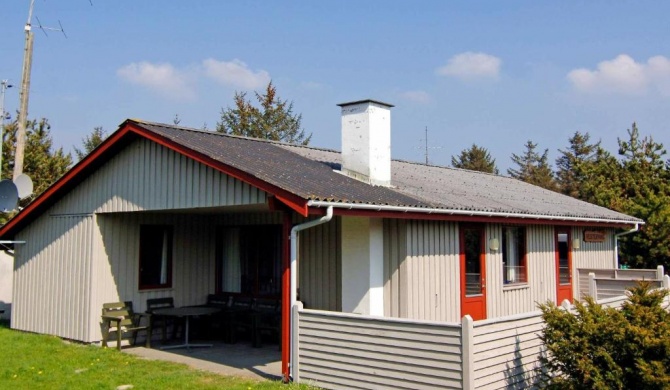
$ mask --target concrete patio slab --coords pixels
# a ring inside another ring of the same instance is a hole
[[[182,363],[196,369],[223,375],[260,379],[281,380],[281,354],[276,344],[270,344],[261,348],[253,348],[250,343],[239,343],[233,344],[217,343],[211,348],[203,348],[160,350],[160,343],[152,348],[138,347],[123,349],[124,352],[144,358]]]

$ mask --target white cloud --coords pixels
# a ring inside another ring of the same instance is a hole
[[[269,74],[266,70],[261,70],[254,72],[248,68],[246,64],[238,59],[234,59],[229,62],[216,60],[211,58],[203,61],[204,70],[206,75],[224,85],[245,89],[254,89],[261,88],[267,85],[271,79]]]
[[[591,70],[583,68],[573,70],[567,74],[567,78],[577,90],[590,93],[615,93],[627,95],[643,95],[654,89],[666,96],[670,96],[670,60],[662,55],[649,58],[646,63],[636,61],[631,57],[625,54],[621,54],[614,59],[600,62],[595,70]]]
[[[447,64],[441,67],[436,70],[437,74],[447,76],[452,76],[457,78],[469,80],[485,78],[496,79],[499,75],[500,69],[502,62],[498,57],[483,53],[466,52],[458,54],[449,59]]]
[[[133,84],[144,86],[156,92],[167,95],[168,97],[178,99],[191,99],[195,97],[195,92],[189,79],[187,72],[175,69],[171,64],[165,63],[154,64],[144,61],[137,63],[131,63],[118,69],[117,74],[119,77]]]
[[[430,102],[431,98],[429,94],[424,91],[416,90],[414,91],[406,91],[399,94],[401,98],[414,102],[419,103],[426,103]]]

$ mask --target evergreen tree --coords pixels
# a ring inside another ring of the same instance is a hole
[[[623,211],[644,220],[646,224],[639,233],[623,237],[621,241],[622,251],[625,255],[624,261],[635,267],[654,268],[658,265],[663,265],[670,270],[670,173],[663,159],[666,152],[662,144],[654,142],[651,136],[640,139],[638,127],[633,123],[632,128],[628,130],[629,139],[625,141],[619,140],[619,153],[622,158],[620,180]]]
[[[590,297],[585,298],[585,303],[575,302],[575,313],[561,309],[551,302],[540,306],[545,326],[541,338],[549,353],[539,359],[547,372],[548,389],[664,389],[670,387],[670,315],[664,306],[664,300],[668,293],[666,289],[652,290],[649,284],[644,282],[630,290],[629,298],[619,310],[601,306]]]
[[[556,190],[556,185],[553,177],[553,173],[551,167],[548,163],[548,150],[547,148],[541,156],[536,150],[537,144],[529,140],[525,145],[526,150],[522,155],[512,154],[511,160],[518,166],[518,169],[508,169],[507,171],[510,176],[519,180],[535,185],[551,190]]]
[[[74,146],[74,150],[78,160],[82,159],[86,156],[105,140],[107,136],[106,131],[101,127],[95,127],[91,133],[82,139],[82,150]]]
[[[29,198],[22,200],[22,204],[27,203],[45,190],[65,173],[70,167],[72,163],[71,155],[64,153],[62,148],[54,149],[48,120],[44,118],[40,120],[28,120],[26,128],[26,146],[24,156],[24,167],[23,172],[31,178],[33,183],[33,195]],[[2,153],[2,178],[8,179],[12,177],[16,139],[17,121],[5,126],[5,136]],[[0,223],[4,224],[11,215],[3,214],[0,218]]]
[[[235,92],[233,108],[229,107],[221,110],[221,119],[217,123],[216,130],[221,133],[287,142],[297,144],[307,145],[311,138],[311,134],[307,137],[301,127],[302,114],[293,114],[293,102],[282,100],[277,96],[276,88],[271,82],[267,85],[264,95],[255,91],[255,96],[260,107],[256,107],[247,98],[246,92]]]
[[[488,173],[498,174],[499,172],[494,160],[487,149],[473,144],[470,148],[462,151],[458,157],[452,156],[451,161],[453,167]]]
[[[583,198],[581,191],[585,179],[584,170],[584,165],[594,160],[601,142],[592,145],[589,142],[590,137],[588,133],[583,134],[578,131],[569,139],[570,144],[568,149],[558,151],[562,154],[556,161],[557,174],[556,172],[557,184],[561,192],[567,195],[577,198]]]

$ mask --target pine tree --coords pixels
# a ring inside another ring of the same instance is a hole
[[[548,163],[548,149],[541,155],[535,151],[537,144],[529,140],[525,145],[526,150],[523,155],[512,154],[511,160],[518,166],[518,169],[508,169],[507,171],[510,176],[519,180],[535,185],[551,190],[556,190],[556,184],[553,177],[553,173],[551,167]]]
[[[569,140],[570,144],[568,149],[558,151],[562,154],[556,161],[557,174],[556,172],[557,184],[561,192],[567,195],[577,198],[583,199],[581,191],[585,179],[584,170],[584,165],[591,162],[595,159],[600,143],[592,144],[589,143],[590,137],[588,133],[583,134],[578,131]]]
[[[489,173],[498,174],[499,172],[494,160],[487,149],[473,144],[470,148],[462,151],[458,157],[452,156],[451,161],[453,167]]]
[[[38,120],[28,120],[26,130],[26,145],[24,157],[24,167],[23,172],[31,178],[33,183],[33,195],[29,198],[22,200],[23,205],[40,194],[64,174],[72,164],[72,159],[70,155],[65,153],[62,148],[54,149],[53,142],[50,132],[50,126],[47,119]],[[2,167],[2,178],[11,178],[13,169],[15,145],[16,141],[17,121],[5,126],[5,138],[3,146]],[[0,215],[0,223],[4,223],[10,215]]]
[[[277,96],[276,88],[271,82],[267,85],[264,95],[254,91],[257,102],[261,107],[256,107],[247,98],[246,92],[235,92],[233,108],[229,107],[221,110],[221,118],[217,125],[216,130],[222,133],[306,145],[310,142],[311,134],[307,137],[301,127],[302,114],[293,114],[293,102],[282,100]]]
[[[91,133],[82,139],[82,150],[74,146],[74,150],[78,160],[82,159],[86,156],[105,140],[107,136],[106,131],[101,127],[95,127]]]

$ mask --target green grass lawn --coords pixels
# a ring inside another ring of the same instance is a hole
[[[5,323],[0,323],[0,389],[113,389],[125,385],[132,385],[132,389],[277,389],[289,390],[310,388],[306,386],[288,385],[271,381],[257,381],[217,375],[192,369],[185,365],[158,361],[146,360],[120,352],[113,348],[104,349],[95,346],[67,343],[57,337],[25,333],[9,329]]]

